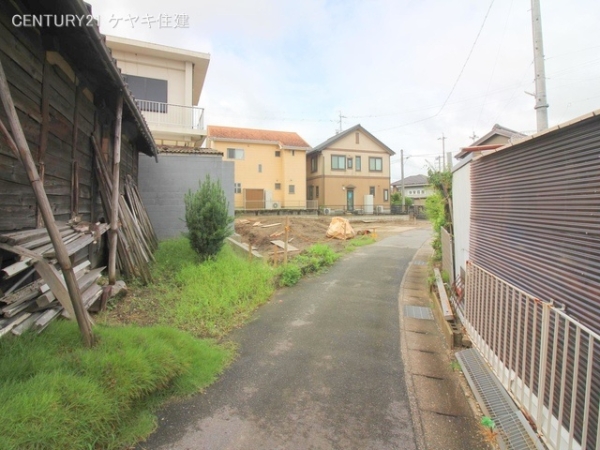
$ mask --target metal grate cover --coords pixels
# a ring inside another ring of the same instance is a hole
[[[416,306],[410,305],[405,305],[404,310],[405,317],[409,317],[418,319],[429,320],[433,320],[433,316],[432,313],[431,308],[427,307]]]
[[[476,349],[468,349],[456,353],[456,357],[460,363],[466,378],[484,413],[494,420],[499,434],[501,448],[516,450],[525,450],[530,449],[545,450],[543,446],[521,412]]]

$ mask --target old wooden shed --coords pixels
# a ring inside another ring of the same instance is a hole
[[[0,7],[0,57],[22,127],[57,221],[67,221],[76,215],[88,222],[108,221],[101,204],[95,170],[93,138],[106,164],[111,165],[118,97],[123,94],[123,110],[121,144],[120,185],[122,190],[127,177],[137,180],[139,157],[156,156],[157,152],[152,136],[107,47],[88,6],[80,0],[8,0]],[[0,135],[0,232],[33,228],[43,226],[38,205],[25,170],[10,148],[4,136]],[[0,119],[7,123],[5,112],[1,108]]]

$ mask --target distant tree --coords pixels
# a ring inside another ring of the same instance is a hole
[[[397,205],[401,205],[402,203],[402,196],[400,192],[393,192],[391,196],[391,204],[396,206]],[[405,199],[405,207],[409,207],[413,206],[414,202],[413,198],[407,197]]]
[[[212,182],[208,174],[204,182],[200,182],[198,191],[194,192],[190,190],[185,195],[184,199],[186,212],[185,219],[189,232],[189,237],[192,248],[204,259],[212,257],[218,253],[227,237],[231,234],[231,225],[233,218],[227,214],[229,206],[226,197],[219,180]]]
[[[432,245],[435,252],[434,259],[441,259],[441,228],[444,228],[452,234],[453,231],[452,226],[453,221],[452,212],[452,174],[450,171],[438,172],[430,169],[428,175],[429,183],[434,189],[434,194],[426,198],[425,205],[425,210],[428,218],[432,223],[434,231],[434,239]]]

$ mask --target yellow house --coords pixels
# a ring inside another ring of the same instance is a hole
[[[296,132],[289,132],[218,126],[208,125],[207,130],[207,146],[222,152],[226,161],[233,161],[235,166],[234,201],[235,208],[248,210],[259,209],[306,209],[306,152],[311,148]]]
[[[359,212],[368,214],[386,212],[390,210],[390,157],[396,153],[388,147],[359,124],[330,138],[307,153],[306,175],[308,202],[316,201],[319,207],[325,209]]]
[[[209,54],[113,36],[106,36],[106,43],[122,72],[124,78],[147,122],[157,145],[161,147],[199,147],[207,136],[204,124],[204,109],[197,106],[202,90],[210,60]]]

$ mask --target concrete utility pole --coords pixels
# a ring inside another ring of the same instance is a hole
[[[437,139],[442,141],[442,152],[441,167],[445,169],[446,165],[445,156],[445,140],[447,139],[444,134],[443,132],[441,137]]]
[[[339,112],[339,130],[335,133],[337,134],[341,133],[343,130],[343,124],[342,119],[347,117],[345,116],[343,116],[341,110]]]
[[[535,107],[536,113],[537,131],[541,131],[548,128],[548,107],[546,89],[545,68],[543,46],[540,0],[531,0],[532,16],[532,26],[534,49],[535,84],[536,90],[535,94],[536,102]]]
[[[453,165],[452,156],[452,152],[447,152],[446,160],[447,166],[447,170],[450,171],[452,170]]]
[[[401,198],[401,202],[402,212],[404,211],[405,203],[405,193],[404,188],[405,190],[404,177],[404,160],[403,149],[400,150],[401,162],[401,193],[402,197]]]

